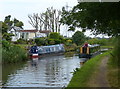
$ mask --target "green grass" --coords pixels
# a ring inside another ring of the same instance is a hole
[[[95,57],[87,61],[78,71],[74,74],[72,79],[69,84],[67,88],[72,87],[89,87],[89,85],[87,83],[90,79],[93,73],[96,69],[97,65],[99,64],[101,60],[104,56],[109,55],[109,51],[107,52],[106,52]]]
[[[25,49],[26,51],[28,48],[28,46],[32,46],[33,45],[25,44],[15,44],[18,46]]]
[[[112,46],[102,46],[99,48],[105,49],[106,48],[110,48],[110,49],[114,47]]]
[[[119,87],[120,88],[119,82],[120,80],[120,73],[119,75],[120,71],[118,64],[120,62],[116,61],[114,60],[116,60],[115,57],[113,57],[111,56],[108,62],[108,73],[107,71],[108,75],[107,73],[108,77],[108,80],[111,87]]]
[[[0,43],[0,65],[2,62],[2,45]]]
[[[23,61],[23,60],[27,59],[27,51],[24,51],[26,50],[18,46],[14,45],[10,45],[9,48],[9,49],[2,48],[2,62],[5,63],[14,63],[19,61]]]

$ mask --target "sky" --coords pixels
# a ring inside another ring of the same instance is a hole
[[[78,1],[76,0],[0,0],[0,21],[3,21],[5,17],[6,16],[11,15],[12,19],[16,18],[24,23],[24,27],[22,28],[27,29],[35,29],[28,23],[29,17],[28,19],[28,14],[39,13],[45,12],[47,8],[52,7],[55,9],[61,10],[63,6],[69,5],[68,6],[72,7],[76,5],[77,5]],[[61,34],[65,36],[66,36],[66,35],[70,37],[75,33],[73,32],[63,31],[67,28],[65,27],[63,27],[61,31]],[[84,34],[91,37],[94,37],[94,35],[91,35],[91,33],[92,32],[88,31]],[[79,28],[78,30],[80,30]]]

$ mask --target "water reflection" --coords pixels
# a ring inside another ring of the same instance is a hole
[[[52,56],[41,58],[37,59],[39,58],[32,59],[25,64],[23,68],[16,70],[16,72],[12,74],[7,75],[9,76],[9,77],[6,83],[5,82],[5,86],[11,86],[32,87],[60,87],[67,86],[67,85],[71,79],[72,78],[72,74],[71,73],[75,68],[79,68],[80,66],[80,59],[77,57],[79,56],[65,57],[65,55],[60,55],[58,56]]]

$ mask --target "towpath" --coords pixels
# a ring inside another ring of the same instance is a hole
[[[100,61],[102,62],[98,65],[97,69],[93,74],[89,82],[88,83],[89,87],[110,87],[108,82],[107,79],[107,64],[109,57],[105,57]]]

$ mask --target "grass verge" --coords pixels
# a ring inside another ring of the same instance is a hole
[[[119,75],[120,71],[118,64],[119,62],[112,61],[116,59],[112,57],[111,57],[108,62],[108,72],[107,70],[108,81],[111,87],[115,87],[120,88],[119,82],[120,80],[120,73]]]
[[[78,71],[73,74],[73,77],[70,82],[68,86],[67,87],[67,88],[72,87],[89,87],[89,85],[87,83],[90,79],[95,70],[96,70],[97,66],[100,62],[103,57],[109,55],[109,51],[107,52],[106,52],[95,57],[87,61]]]

